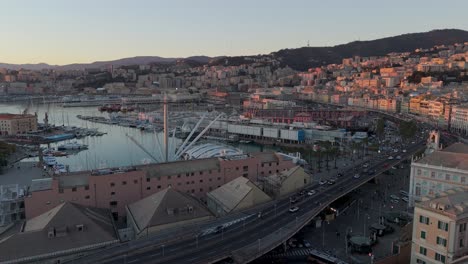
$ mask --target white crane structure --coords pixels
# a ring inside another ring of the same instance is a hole
[[[162,136],[158,133],[154,132],[156,144],[161,147],[158,147],[156,153],[153,153],[147,149],[133,137],[127,134],[125,135],[141,149],[150,157],[157,163],[173,161],[180,160],[184,153],[185,153],[197,143],[198,141],[209,129],[218,119],[225,115],[224,113],[220,114],[213,120],[191,141],[190,141],[193,136],[207,115],[205,113],[198,122],[180,147],[176,147],[177,143],[177,139],[175,136],[176,129],[172,130],[172,136],[168,137],[169,132],[167,125],[167,118],[164,119],[165,124],[164,127],[167,132],[164,132]]]

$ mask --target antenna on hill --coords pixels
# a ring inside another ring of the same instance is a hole
[[[310,47],[310,43],[308,39],[307,43],[307,47]]]

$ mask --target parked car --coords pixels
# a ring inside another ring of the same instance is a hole
[[[400,190],[400,194],[403,196],[409,197],[407,196],[410,194],[407,194],[409,193],[403,190]]]
[[[402,200],[403,201],[407,203],[409,202],[409,199],[407,197],[403,197]]]
[[[294,213],[298,211],[299,211],[299,207],[297,206],[293,206],[295,207],[291,207],[289,210],[289,212]]]
[[[337,182],[333,179],[331,179],[327,181],[327,183],[328,185],[332,185],[336,183]]]
[[[359,174],[356,174],[352,177],[356,179],[360,178],[360,175]]]
[[[307,240],[303,240],[304,247],[309,248],[311,247],[311,245],[309,241]]]
[[[311,196],[315,194],[317,192],[315,190],[311,190],[307,193],[309,197],[310,196]]]
[[[400,198],[397,196],[392,194],[391,196],[390,194],[390,198],[395,200],[399,200]]]
[[[324,180],[320,180],[319,183],[321,185],[323,185],[327,183],[328,182]]]

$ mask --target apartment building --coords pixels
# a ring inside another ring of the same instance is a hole
[[[421,202],[416,203],[414,214],[411,259],[411,264],[456,264],[467,263],[468,259],[468,234],[467,230],[468,220],[468,188],[459,188],[440,193],[431,197],[424,197]]]
[[[459,105],[457,106],[453,106],[452,109],[450,118],[451,130],[458,133],[462,135],[468,136],[468,105]]]
[[[37,116],[27,114],[23,115],[13,114],[0,114],[0,135],[13,135],[25,133],[35,131],[37,130]]]
[[[413,206],[415,202],[420,201],[423,196],[432,195],[451,189],[468,186],[468,145],[461,143],[456,143],[442,150],[437,150],[417,160],[413,160],[411,165],[410,180],[410,187],[409,191],[410,195],[410,201],[409,205]]]

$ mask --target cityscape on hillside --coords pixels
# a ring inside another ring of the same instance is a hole
[[[284,47],[253,55],[239,51],[236,55],[214,54],[208,40],[193,39],[193,46],[203,43],[207,55],[188,56],[158,55],[126,56],[119,44],[106,46],[106,50],[122,51],[121,59],[82,63],[84,55],[98,54],[100,35],[93,41],[96,51],[91,51],[83,34],[83,50],[75,46],[78,63],[58,63],[52,59],[69,56],[54,46],[51,39],[43,38],[51,47],[25,46],[13,37],[7,46],[0,45],[0,263],[226,263],[446,264],[467,264],[468,260],[468,34],[465,24],[447,24],[453,29],[439,29],[340,44],[321,45],[316,34],[299,48]],[[225,10],[213,2],[210,11],[196,9],[188,3],[177,3],[175,9],[193,12],[183,19],[198,21],[200,37],[211,35],[204,30],[216,28],[220,38],[226,34],[241,38],[237,31],[230,31],[229,15],[218,26],[201,18],[199,13]],[[68,13],[72,22],[84,20],[83,14],[69,13],[68,5],[54,7],[49,14],[53,17]],[[22,58],[40,47],[52,63],[38,63],[34,56],[25,64]],[[181,46],[162,32],[153,46]],[[181,28],[176,24],[166,26],[175,34],[190,34],[191,24]],[[117,21],[122,39],[136,33]],[[77,45],[66,40],[67,33],[56,30],[61,45]],[[143,32],[150,29],[132,19],[123,19]],[[258,18],[247,12],[235,15],[252,23]],[[264,15],[259,15],[277,26],[280,34],[284,22],[273,22]],[[131,12],[147,12],[125,3],[131,17]],[[274,4],[264,10],[281,13],[281,8]],[[337,8],[348,18],[351,10],[345,6]],[[10,16],[21,9],[11,2]],[[304,17],[301,21],[313,23],[321,14],[316,17]],[[13,44],[24,50],[12,53],[9,49]],[[256,32],[252,24],[243,34]],[[41,26],[41,31],[48,36],[50,29]],[[144,52],[147,45],[135,43]],[[111,15],[102,13],[99,22]],[[96,2],[96,9],[108,7]],[[362,11],[370,7],[357,3]],[[71,23],[70,28],[85,30]],[[251,45],[256,47],[258,40],[252,39]],[[155,23],[161,18],[147,18]],[[428,12],[440,12],[426,7]],[[3,57],[17,60],[3,61]]]

